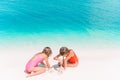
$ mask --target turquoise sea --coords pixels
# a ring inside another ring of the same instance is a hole
[[[76,49],[86,48],[90,49],[93,48],[97,48],[102,50],[105,49],[110,50],[114,52],[114,50],[119,50],[120,46],[120,1],[118,0],[0,0],[0,49],[3,50],[9,49],[13,49],[16,47],[20,48],[24,48],[28,47],[30,49],[34,47],[37,48],[46,46],[55,47],[67,46],[71,48],[78,48]]]

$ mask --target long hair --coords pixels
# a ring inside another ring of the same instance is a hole
[[[52,53],[52,51],[50,47],[45,47],[42,52],[43,53],[44,53],[49,57]]]
[[[70,50],[66,47],[61,47],[59,51],[60,52],[60,56],[61,54],[62,56],[68,53],[69,51]]]

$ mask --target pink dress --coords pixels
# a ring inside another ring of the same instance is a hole
[[[29,60],[27,64],[26,65],[26,72],[29,73],[30,69],[32,69],[34,67],[38,66],[39,63],[43,62],[44,59],[39,57],[38,53],[37,55],[36,53],[36,59],[34,60]]]

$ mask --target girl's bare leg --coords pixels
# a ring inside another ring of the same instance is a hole
[[[41,67],[34,67],[31,72],[31,73],[27,75],[27,77],[31,77],[45,72],[47,70],[45,68]]]
[[[75,67],[79,64],[77,63],[73,64],[69,63],[68,62],[67,67]]]

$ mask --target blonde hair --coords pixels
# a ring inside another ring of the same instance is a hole
[[[45,47],[42,52],[43,53],[44,53],[49,57],[52,53],[52,51],[50,47]]]
[[[59,51],[60,52],[60,56],[61,54],[62,56],[68,53],[69,51],[70,50],[66,47],[61,47]]]

